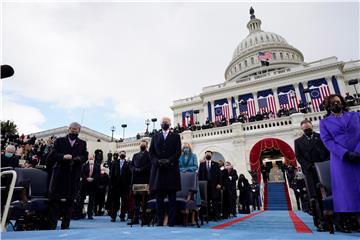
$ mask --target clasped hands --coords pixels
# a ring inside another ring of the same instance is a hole
[[[158,159],[157,162],[158,166],[163,167],[167,167],[168,166],[170,162],[169,159],[164,159],[166,158],[162,159]]]
[[[344,156],[345,159],[351,162],[358,163],[360,163],[360,153],[357,152],[347,151]]]

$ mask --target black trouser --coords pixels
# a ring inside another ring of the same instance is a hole
[[[319,181],[317,174],[314,170],[310,170],[305,176],[305,182],[310,203],[310,207],[312,212],[314,224],[318,228],[321,222],[322,224],[324,221],[323,213],[322,200],[321,194],[319,189],[316,188],[316,184],[320,182]]]
[[[57,222],[60,216],[62,216],[62,220],[61,229],[65,229],[69,228],[70,224],[70,221],[73,208],[74,200],[72,199],[67,199],[66,201],[62,201],[58,199],[54,199],[56,200],[50,200],[49,203],[49,210],[48,214],[49,226],[50,229],[56,229],[57,225]]]
[[[253,194],[252,196],[252,200],[253,210],[260,210],[260,198],[258,194]]]
[[[98,188],[96,193],[95,202],[95,214],[100,214],[103,208],[105,203],[106,189],[107,188]]]
[[[125,219],[125,215],[127,210],[128,200],[128,193],[116,191],[113,191],[111,195],[112,199],[111,200],[110,212],[110,216],[112,219],[116,219],[116,215],[119,209],[120,209],[120,218],[121,220]],[[120,199],[121,201],[121,209],[120,206]]]
[[[213,187],[210,181],[208,181],[208,189],[207,187],[208,192],[209,206],[213,213],[213,216],[214,220],[218,220],[220,218],[221,202],[221,194],[219,189],[216,189],[216,187]]]
[[[231,189],[228,194],[229,194],[229,197],[228,201],[229,199],[228,205],[229,203],[230,212],[232,215],[236,215],[236,202],[237,198],[236,193],[236,189],[235,191],[231,191]]]
[[[82,190],[80,194],[81,198],[80,197],[80,202],[81,210],[82,210],[84,205],[84,201],[87,195],[89,196],[89,200],[87,208],[87,213],[88,217],[92,217],[93,215],[94,206],[95,200],[95,192],[92,190]]]
[[[303,208],[301,208],[300,199],[300,193],[297,192],[295,188],[294,192],[297,204],[297,207],[299,211]]]
[[[167,195],[168,197],[168,214],[169,218],[168,225],[170,226],[174,226],[176,222],[176,191],[174,190],[158,190],[156,193],[156,210],[158,221],[158,225],[163,225],[165,207],[164,200]]]

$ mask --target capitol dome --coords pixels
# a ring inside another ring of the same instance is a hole
[[[234,51],[232,59],[225,72],[225,78],[227,81],[236,80],[253,75],[261,74],[261,71],[272,71],[297,65],[302,64],[304,60],[303,54],[299,50],[292,46],[281,36],[275,33],[266,32],[261,29],[261,20],[256,18],[254,14],[254,9],[250,7],[250,20],[247,25],[250,34],[243,40],[239,44]],[[261,61],[258,60],[259,52],[264,53],[270,53],[269,66],[262,66]]]

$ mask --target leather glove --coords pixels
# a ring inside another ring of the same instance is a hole
[[[169,160],[167,159],[159,159],[158,161],[158,165],[161,167],[165,167],[169,165]]]
[[[360,153],[349,151],[347,151],[344,155],[344,159],[354,163],[360,163]]]

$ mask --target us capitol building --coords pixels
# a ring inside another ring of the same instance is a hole
[[[297,107],[298,102],[310,103],[311,112],[305,114],[299,113],[258,121],[241,123],[237,122],[223,126],[193,131],[187,130],[180,134],[182,141],[192,144],[194,152],[201,160],[206,150],[213,150],[215,159],[223,159],[232,163],[238,172],[247,174],[247,170],[260,170],[260,161],[265,161],[269,158],[281,161],[286,164],[291,163],[296,164],[294,153],[294,139],[301,137],[300,122],[306,118],[312,121],[316,131],[319,131],[319,122],[325,114],[318,106],[319,101],[329,94],[337,93],[344,96],[348,92],[353,95],[357,86],[349,85],[349,80],[360,79],[360,60],[344,62],[337,60],[335,56],[308,63],[304,62],[304,57],[300,50],[291,45],[279,34],[264,31],[261,27],[262,21],[255,17],[254,9],[250,8],[250,19],[246,26],[249,32],[248,36],[236,46],[230,62],[225,71],[225,81],[219,84],[205,87],[199,95],[174,101],[171,107],[174,115],[173,126],[187,124],[190,114],[197,122],[204,123],[207,119],[214,122],[220,113],[228,118],[236,118],[242,112],[249,116],[259,111],[269,110],[278,111],[281,107],[291,103]],[[139,151],[140,140],[133,139],[122,142],[111,142],[109,137],[86,128],[81,131],[81,137],[88,141],[88,146],[90,153],[97,148],[103,149],[105,158],[108,151],[116,151],[125,150],[130,159],[135,152]],[[66,126],[55,131],[50,130],[36,134],[39,137],[66,132]],[[263,65],[259,59],[259,53],[270,53],[271,59],[267,59],[269,64]],[[351,111],[360,111],[360,105],[351,107]],[[292,96],[286,95],[292,91]],[[101,138],[101,142],[94,141]],[[266,151],[272,153],[266,155]]]

